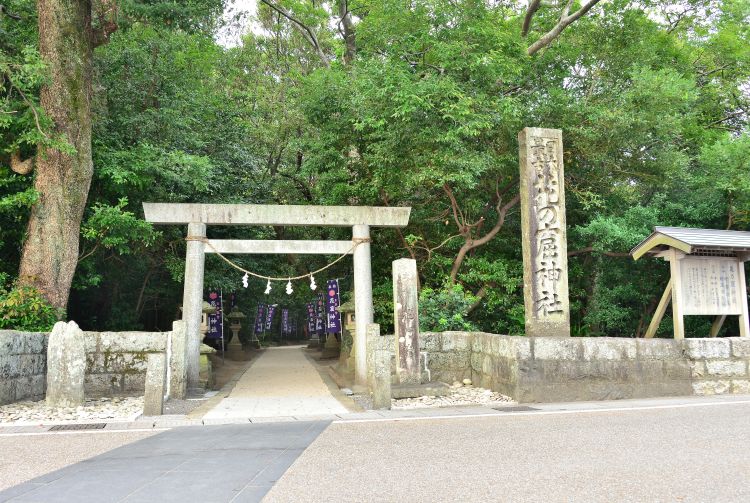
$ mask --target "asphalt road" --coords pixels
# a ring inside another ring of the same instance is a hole
[[[492,417],[334,423],[314,441],[270,491],[263,502],[480,502],[484,501],[527,502],[750,502],[750,403],[719,403],[708,406],[641,410],[537,412]]]
[[[63,433],[36,435],[14,435],[0,436],[0,491],[42,475],[155,434],[154,431],[139,432],[123,431],[111,432],[97,431],[99,432]]]

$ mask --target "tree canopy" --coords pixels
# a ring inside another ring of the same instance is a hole
[[[376,320],[387,328],[392,320],[390,262],[399,257],[417,259],[425,329],[475,329],[510,334],[523,333],[523,298],[518,189],[518,133],[525,125],[563,130],[567,198],[571,308],[574,335],[642,336],[668,278],[667,266],[654,260],[632,261],[626,253],[658,224],[742,230],[750,229],[750,4],[744,0],[530,2],[528,6],[488,0],[262,1],[239,46],[227,48],[216,40],[225,4],[218,0],[126,0],[119,3],[118,28],[94,53],[92,120],[93,177],[80,234],[81,244],[67,315],[89,329],[168,328],[181,301],[185,245],[182,227],[153,228],[142,219],[142,201],[412,206],[411,222],[405,230],[376,230],[372,247]],[[39,93],[50,73],[39,52],[35,4],[29,0],[3,0],[0,21],[0,216],[0,302],[12,294],[30,209],[37,199],[32,173],[12,170],[13,156],[39,148],[67,148],[40,106]],[[209,228],[209,237],[349,239],[341,229],[271,228]],[[213,257],[207,261],[206,285],[238,293],[241,305],[264,299],[264,285],[253,281],[245,291],[239,273]],[[239,257],[244,267],[278,276],[302,274],[326,264],[326,257]],[[345,260],[330,272],[351,290],[350,263]],[[687,328],[690,334],[707,334],[709,321],[692,317]],[[311,295],[305,284],[292,297],[301,304]],[[291,303],[280,284],[270,298]]]

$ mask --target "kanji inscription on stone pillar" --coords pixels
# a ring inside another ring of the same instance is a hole
[[[522,241],[524,268],[525,327],[527,336],[570,336],[567,270],[567,249],[562,132],[556,129],[524,128],[519,134],[520,182],[522,225]]]
[[[404,259],[393,260],[394,327],[396,340],[395,346],[397,373],[400,384],[420,384],[421,380],[419,341],[418,291],[417,269],[415,259]]]

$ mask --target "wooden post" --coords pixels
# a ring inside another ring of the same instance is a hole
[[[741,338],[750,336],[750,331],[748,311],[747,292],[744,263],[741,259],[738,262],[738,272],[740,287],[740,301],[741,313],[739,317],[739,329]]]
[[[655,311],[652,319],[645,334],[644,338],[653,338],[661,322],[671,299],[672,291],[672,280],[671,277],[663,293],[659,303]]]
[[[713,322],[709,333],[709,337],[714,338],[717,336],[726,318],[726,315],[720,315],[715,318]]]
[[[673,248],[669,250],[668,259],[670,262],[670,268],[672,288],[672,302],[673,324],[674,339],[684,339],[684,328],[683,309],[681,296],[682,292],[682,282],[680,260],[684,258],[684,254]]]

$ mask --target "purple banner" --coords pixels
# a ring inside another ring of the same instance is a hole
[[[291,327],[289,317],[289,309],[282,309],[281,314],[281,322],[282,326],[281,330],[283,335],[289,335],[291,332]]]
[[[259,303],[257,307],[255,323],[254,332],[255,334],[259,334],[263,333],[263,329],[265,320],[265,311],[266,305],[263,303]]]
[[[266,331],[271,330],[272,325],[274,316],[277,307],[276,303],[272,305],[268,305],[266,310],[265,325],[265,329]]]
[[[223,336],[222,298],[219,292],[214,291],[209,293],[208,303],[217,310],[214,314],[208,314],[207,318],[208,326],[206,337],[212,339],[221,339]]]
[[[328,280],[327,285],[326,322],[326,333],[341,333],[341,316],[337,309],[340,303],[338,280]]]
[[[316,315],[315,332],[319,338],[321,336],[325,333],[325,294],[321,292],[318,294],[316,310]]]
[[[317,319],[316,312],[315,303],[306,303],[307,313],[307,329],[308,337],[312,337],[312,335],[316,328],[316,317]]]

